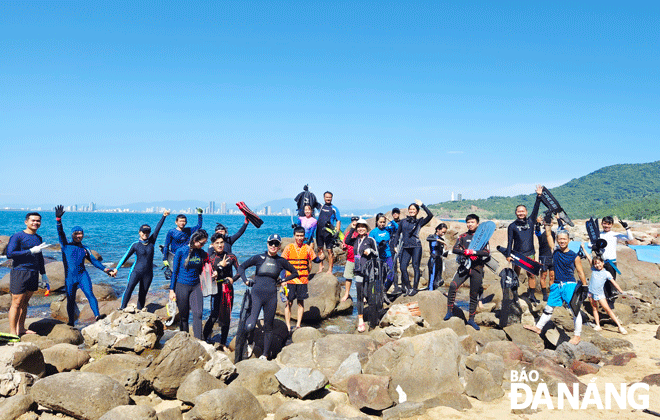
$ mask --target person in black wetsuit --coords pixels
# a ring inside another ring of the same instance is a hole
[[[244,223],[234,235],[229,236],[227,228],[223,224],[219,223],[216,224],[215,233],[223,234],[224,240],[223,251],[228,254],[232,254],[232,246],[244,233],[249,223],[249,222],[246,216]],[[213,256],[214,252],[215,252],[214,247],[209,247],[209,257]]]
[[[471,264],[468,273],[464,274],[459,270],[451,281],[448,294],[447,303],[447,313],[443,320],[448,320],[453,316],[453,312],[457,289],[468,279],[470,280],[470,288],[469,319],[467,324],[471,326],[476,330],[481,330],[474,320],[478,304],[479,296],[482,290],[482,285],[484,273],[484,265],[490,257],[490,253],[488,244],[481,250],[476,251],[469,249],[473,236],[479,224],[479,217],[474,214],[469,214],[466,218],[467,232],[458,238],[453,249],[452,253],[471,259]]]
[[[130,270],[128,283],[122,298],[120,309],[125,309],[136,286],[140,284],[138,295],[137,309],[142,309],[145,305],[147,294],[153,279],[153,268],[154,246],[161,228],[166,218],[170,214],[169,210],[165,210],[153,233],[151,233],[151,227],[147,224],[142,225],[139,230],[139,236],[140,240],[135,242],[131,245],[126,253],[117,264],[116,268],[111,273],[115,277],[120,267],[135,253],[136,259]]]
[[[386,228],[390,233],[390,247],[392,255],[393,265],[392,270],[393,274],[394,294],[400,294],[401,290],[398,277],[398,268],[401,255],[399,244],[400,242],[400,234],[399,227],[401,222],[400,217],[400,208],[394,207],[391,212],[392,220],[389,221]]]
[[[445,248],[444,235],[449,227],[444,223],[440,223],[435,230],[435,234],[431,235],[427,238],[430,254],[428,262],[429,284],[429,290],[436,290],[445,283],[442,279],[443,265],[443,258],[447,256],[448,252]]]
[[[401,258],[401,278],[403,286],[409,296],[417,295],[420,275],[420,267],[422,252],[422,245],[419,236],[419,230],[433,218],[431,211],[418,199],[408,207],[408,216],[399,224],[399,233],[401,236],[402,245]],[[411,261],[411,259],[414,273],[414,282],[411,289],[407,268]],[[426,213],[425,218],[417,218],[420,206]]]
[[[513,259],[510,255],[511,250],[518,252],[531,259],[535,259],[534,235],[536,221],[541,201],[540,198],[543,191],[543,186],[537,184],[536,191],[537,195],[531,215],[528,216],[527,207],[521,204],[517,206],[515,212],[517,219],[508,226],[508,240],[506,254],[508,263],[511,263]],[[528,291],[520,296],[527,296],[533,303],[539,303],[534,295],[536,284],[536,280],[534,275],[528,272],[527,274],[528,282]],[[519,277],[521,272],[521,267],[515,265],[514,270]],[[547,296],[546,285],[542,281],[541,286],[545,296]]]
[[[253,256],[239,266],[237,274],[233,278],[234,282],[240,278],[247,284],[252,286],[251,290],[252,308],[249,316],[246,321],[245,329],[248,335],[248,341],[253,343],[253,336],[259,314],[263,308],[264,318],[264,345],[263,352],[260,358],[267,359],[270,355],[270,351],[274,319],[277,305],[277,286],[284,282],[298,278],[298,270],[288,261],[277,254],[282,241],[279,234],[271,234],[267,241],[268,248],[267,252]],[[256,267],[255,278],[249,282],[246,277],[245,271],[252,266]],[[279,277],[283,269],[291,273],[283,279]],[[252,351],[248,350],[248,358]]]
[[[335,244],[335,239],[333,235],[325,229],[327,224],[331,225],[337,232],[341,231],[340,211],[332,204],[333,194],[327,190],[324,194],[324,198],[325,204],[321,207],[317,223],[316,238],[319,258],[323,256],[323,248],[325,248],[328,254],[328,265],[327,273],[332,274],[334,258],[333,253],[333,248]],[[319,273],[323,272],[323,261],[319,266]]]
[[[538,217],[535,227],[535,233],[538,239],[539,249],[539,262],[542,266],[540,276],[540,282],[542,286],[543,301],[547,302],[548,298],[548,289],[543,285],[547,284],[546,277],[549,277],[550,284],[553,284],[555,279],[553,262],[552,257],[553,250],[549,246],[545,231],[540,229],[543,225],[543,217]],[[550,232],[554,242],[556,237],[555,232]]]
[[[216,232],[211,238],[211,245],[209,255],[209,261],[213,268],[213,278],[217,281],[218,293],[211,295],[211,306],[209,317],[204,326],[203,333],[204,340],[208,341],[216,321],[221,325],[221,337],[220,344],[224,349],[228,336],[232,309],[234,297],[233,280],[233,268],[238,269],[238,262],[235,255],[225,250],[226,245],[224,233]]]

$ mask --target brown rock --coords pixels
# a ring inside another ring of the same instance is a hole
[[[597,374],[600,369],[598,365],[577,360],[574,360],[571,366],[570,365],[570,370],[577,376],[581,376],[589,374]]]
[[[506,341],[494,341],[486,344],[481,353],[493,353],[502,356],[505,366],[509,368],[518,364],[523,359],[523,352],[514,342]]]
[[[579,380],[571,371],[553,362],[549,359],[543,356],[538,356],[533,362],[531,368],[538,371],[540,379],[546,382],[549,392],[552,396],[558,396],[557,388],[559,383],[563,383],[568,385],[570,389],[574,383],[578,383],[581,395],[586,391],[586,385]]]
[[[504,391],[501,386],[497,384],[490,372],[479,366],[467,376],[467,384],[465,388],[465,393],[469,396],[479,399],[481,401],[488,402],[500,398],[504,395]]]
[[[91,359],[88,353],[71,344],[61,343],[43,350],[43,355],[47,374],[51,374],[79,369]]]
[[[636,358],[638,356],[633,352],[624,352],[626,353],[621,353],[614,356],[606,363],[609,365],[620,366],[624,366],[628,364],[628,363],[632,358]]]
[[[215,389],[221,389],[226,388],[226,384],[209,374],[203,369],[196,369],[187,375],[178,389],[176,396],[178,400],[191,404],[193,403],[196,397],[208,391]]]
[[[390,377],[365,374],[351,376],[348,380],[347,388],[350,401],[352,405],[360,409],[367,408],[374,410],[381,411],[392,406],[394,402],[391,397],[388,389],[390,381]]]

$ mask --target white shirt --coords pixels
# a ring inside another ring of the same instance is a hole
[[[626,241],[630,241],[634,240],[630,229],[626,229],[626,234],[618,233],[613,231],[605,232],[604,231],[600,232],[600,238],[607,240],[607,245],[604,251],[602,256],[604,260],[616,260],[617,254],[616,248],[619,239]]]

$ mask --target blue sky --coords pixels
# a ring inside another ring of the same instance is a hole
[[[0,173],[6,185],[0,192],[0,205],[53,202],[113,205],[141,201],[192,199],[256,203],[296,195],[306,182],[316,194],[332,189],[337,203],[347,199],[375,206],[419,198],[428,204],[448,200],[453,190],[467,199],[532,192],[536,182],[554,186],[611,164],[659,161],[660,95],[660,5],[656,2],[554,2],[347,2],[52,2],[0,2]]]

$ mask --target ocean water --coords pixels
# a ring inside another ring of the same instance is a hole
[[[70,228],[79,224],[84,230],[83,245],[100,253],[105,265],[118,262],[132,243],[139,239],[138,234],[139,226],[145,223],[154,228],[163,214],[123,213],[103,213],[67,212],[63,217],[63,224],[66,235],[70,237]],[[232,247],[232,251],[241,263],[254,255],[266,251],[266,238],[275,232],[284,237],[292,237],[291,220],[290,216],[261,216],[265,223],[258,229],[250,224],[243,235]],[[169,215],[158,236],[154,258],[154,276],[147,302],[166,296],[169,282],[165,280],[162,270],[162,255],[157,246],[163,244],[168,230],[175,228],[175,215]],[[128,282],[129,268],[121,268],[114,279],[92,266],[87,266],[92,282],[111,284],[120,298]],[[209,215],[203,214],[203,227],[211,236],[217,223],[223,223],[227,228],[230,235],[236,232],[244,222],[244,217],[237,215]],[[9,236],[25,228],[24,221],[26,211],[0,211],[0,234]],[[58,244],[55,216],[53,211],[42,211],[42,225],[38,232],[46,243]],[[38,317],[49,316],[50,312],[49,304],[57,298],[54,294],[49,297],[35,297],[31,299],[28,317]],[[233,321],[238,318],[241,300],[246,288],[242,282],[236,282],[235,301],[232,317]],[[47,251],[43,255],[61,261],[61,251]],[[195,226],[197,222],[197,215],[188,215],[188,226]],[[9,272],[10,268],[0,267],[0,278]],[[209,302],[205,300],[204,320],[208,317]],[[342,226],[348,226],[351,218],[342,218]],[[343,267],[335,266],[335,272],[343,273]],[[133,296],[138,295],[135,289]]]

